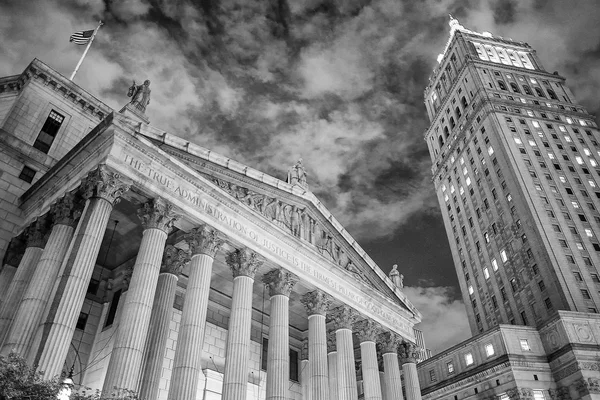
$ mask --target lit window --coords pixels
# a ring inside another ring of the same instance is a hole
[[[586,227],[585,232],[588,237],[592,237],[594,236],[592,230],[587,228]]]
[[[511,202],[512,201],[512,197],[511,194],[508,194],[506,195],[507,201]]]
[[[486,344],[485,347],[486,355],[489,357],[493,356],[495,354],[493,345],[491,344]]]
[[[576,162],[580,165],[582,165],[584,163],[582,157],[578,156],[574,157],[576,158]]]
[[[532,122],[533,126],[537,128],[541,127],[540,126],[539,122],[535,120],[533,121]]]
[[[535,147],[537,146],[536,142],[534,140],[530,139],[528,142],[530,146]]]
[[[498,270],[498,264],[495,258],[494,259],[493,258],[491,262],[492,264],[493,270],[496,271]]]
[[[450,201],[449,200],[449,198],[448,194],[445,194],[445,198],[444,196],[446,202]]]
[[[462,157],[461,156],[460,160],[459,160],[461,165],[465,164],[464,163],[464,158]]]
[[[570,124],[574,123],[573,122],[573,121],[570,117],[566,117],[566,122]]]
[[[559,129],[561,132],[567,132],[567,130],[565,126],[561,125],[560,124]]]
[[[489,279],[490,276],[489,271],[487,267],[486,266],[483,270],[484,275],[485,279]]]
[[[566,135],[564,137],[565,141],[570,143],[571,141],[572,143],[572,138],[571,140],[570,136]]]
[[[548,157],[553,160],[555,159],[555,157],[553,153],[548,153]]]
[[[533,399],[536,400],[545,400],[544,392],[541,390],[533,390]]]
[[[472,353],[468,353],[464,355],[466,365],[469,366],[473,364],[473,357]]]
[[[563,176],[559,176],[559,181],[560,179],[561,183],[566,183],[566,178]]]
[[[446,186],[444,185],[442,185],[442,192],[445,192],[446,190]]]
[[[471,284],[468,288],[469,293],[471,296],[474,292],[473,286]]]
[[[520,144],[522,144],[522,142],[520,138],[516,137],[514,139],[515,143]]]
[[[462,173],[463,171],[463,175],[467,175],[468,171],[466,166],[464,167]]]
[[[453,154],[450,159],[451,163],[454,163],[455,162],[455,158]]]
[[[525,351],[531,351],[531,349],[530,347],[527,339],[520,339],[520,345],[522,350]]]
[[[587,125],[586,121],[582,120],[579,120],[580,125],[584,126],[588,126]]]
[[[576,201],[571,201],[572,206],[577,209],[580,207],[578,202]]]
[[[490,147],[489,145],[488,149],[488,153],[490,156],[495,153],[494,152],[494,151],[491,145]]]
[[[467,176],[466,181],[467,186],[470,186],[471,184],[471,180],[469,176],[468,178]]]
[[[530,110],[527,110],[527,113],[529,117],[534,117],[534,113]]]
[[[451,185],[450,190],[450,191],[452,195],[455,191],[455,189],[454,185]]]
[[[584,250],[583,244],[580,242],[576,242],[576,246],[578,250]]]
[[[500,253],[502,262],[506,262],[508,258],[507,259],[507,255],[506,250],[502,249]]]
[[[530,78],[530,82],[534,84],[537,84],[537,80],[534,78]]]
[[[597,163],[594,159],[590,159],[589,161],[591,166],[594,167],[598,166],[597,165]]]
[[[460,186],[459,187],[459,191],[460,195],[463,195],[464,193],[464,189],[462,185]]]

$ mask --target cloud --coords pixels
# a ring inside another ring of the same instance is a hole
[[[423,321],[415,327],[423,331],[427,348],[431,349],[433,354],[446,349],[467,339],[471,336],[466,312],[464,303],[460,300],[455,299],[455,289],[450,287],[438,287],[405,287],[403,291],[412,303],[423,314]]]

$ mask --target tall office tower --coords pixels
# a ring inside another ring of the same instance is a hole
[[[466,29],[455,19],[450,19],[451,33],[445,49],[425,91],[425,102],[431,123],[425,137],[433,163],[433,178],[473,334],[486,331],[499,324],[538,325],[546,321],[555,310],[564,310],[596,313],[600,306],[600,177],[600,138],[594,117],[578,104],[559,73],[546,71],[532,48],[526,43]]]

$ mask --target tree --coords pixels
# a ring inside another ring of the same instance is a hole
[[[39,372],[29,366],[24,358],[15,353],[11,353],[6,357],[0,357],[0,400],[16,399],[41,400],[55,399],[62,386],[58,379],[44,380]]]

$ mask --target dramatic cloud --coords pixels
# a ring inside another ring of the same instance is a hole
[[[431,162],[422,136],[428,125],[422,95],[430,74],[448,38],[448,12],[470,29],[490,32],[530,43],[549,72],[556,70],[563,74],[582,104],[592,112],[600,112],[600,39],[599,8],[595,0],[577,0],[577,6],[558,0],[426,0],[417,2],[406,0],[271,0],[262,2],[242,0],[127,0],[119,1],[85,0],[6,0],[0,3],[0,76],[20,73],[35,56],[68,77],[84,48],[67,42],[74,31],[94,28],[101,18],[105,23],[75,81],[117,110],[127,102],[125,94],[132,80],[151,80],[152,96],[148,112],[153,125],[283,179],[288,168],[301,156],[308,170],[310,188],[365,247],[379,249],[371,255],[386,268],[398,261],[410,282],[429,281],[437,289],[413,289],[416,302],[428,319],[442,309],[459,315],[458,292],[439,287],[455,284],[450,257],[430,179]],[[448,343],[463,335],[457,324],[455,330],[433,330],[448,335]],[[427,339],[441,347],[443,339]],[[423,245],[435,237],[434,247]]]

